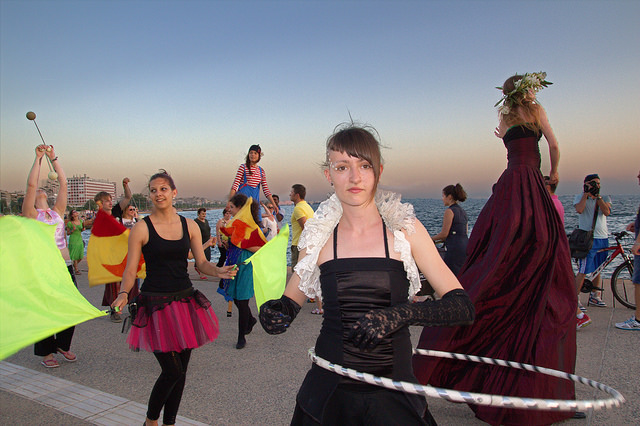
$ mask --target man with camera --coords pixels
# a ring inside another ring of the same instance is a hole
[[[594,238],[593,245],[586,258],[578,260],[579,268],[576,277],[576,287],[579,295],[586,275],[594,271],[606,260],[607,251],[598,252],[602,249],[608,247],[608,232],[606,218],[611,212],[611,200],[609,196],[600,196],[600,179],[597,173],[585,176],[582,195],[575,195],[574,206],[579,216],[579,229],[590,231],[593,224],[593,218],[597,205],[598,211],[593,234]],[[606,307],[606,303],[601,300],[601,292],[592,291],[589,296],[588,305],[599,307]],[[578,321],[577,328],[581,328],[592,322],[579,308],[577,312]],[[601,278],[599,273],[592,281],[595,288],[600,288]]]

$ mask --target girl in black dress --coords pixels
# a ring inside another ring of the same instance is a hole
[[[267,332],[273,334],[284,332],[299,311],[306,298],[321,297],[324,303],[324,321],[315,347],[317,355],[334,363],[397,380],[415,381],[411,366],[411,345],[408,324],[443,325],[465,324],[473,321],[473,307],[457,280],[441,259],[427,231],[416,218],[411,205],[402,203],[397,194],[376,190],[383,169],[378,141],[368,129],[349,125],[330,137],[327,144],[324,174],[336,193],[320,205],[313,218],[307,221],[300,240],[300,259],[281,299],[266,302],[260,309],[260,321]],[[312,365],[299,391],[292,424],[430,424],[433,420],[427,411],[425,398],[357,382]],[[435,290],[442,296],[442,300],[411,304],[407,301],[420,289],[419,266]]]
[[[462,186],[459,184],[446,186],[443,190],[442,197],[444,204],[447,208],[444,213],[442,228],[441,232],[431,238],[434,242],[445,241],[446,252],[444,258],[445,262],[455,275],[457,275],[465,260],[468,241],[468,221],[466,211],[457,203],[466,201],[467,195]]]

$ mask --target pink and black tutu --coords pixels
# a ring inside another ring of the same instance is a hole
[[[207,297],[196,289],[189,289],[173,293],[157,293],[143,292],[135,299],[131,315],[132,326],[126,341],[132,350],[137,351],[142,350],[150,352],[180,352],[184,350],[197,348],[216,339],[219,334],[219,327],[218,320]]]

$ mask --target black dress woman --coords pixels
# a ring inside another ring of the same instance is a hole
[[[336,193],[320,205],[313,217],[306,222],[300,241],[300,259],[281,299],[265,302],[260,311],[260,321],[267,332],[275,334],[285,331],[307,298],[321,296],[324,303],[324,320],[316,345],[316,354],[331,362],[362,371],[399,380],[415,381],[411,367],[411,344],[408,324],[449,325],[469,323],[473,318],[473,308],[466,294],[453,274],[442,260],[427,231],[416,218],[411,204],[401,203],[399,195],[377,190],[382,168],[379,144],[371,130],[349,124],[331,136],[327,142],[324,174]],[[424,398],[353,381],[323,369],[313,364],[299,391],[292,424],[429,424],[433,422]],[[407,301],[420,289],[419,266],[433,287],[442,296],[442,300],[413,303]]]
[[[468,220],[466,212],[458,203],[466,201],[467,195],[462,186],[459,183],[455,185],[449,185],[444,188],[442,195],[443,203],[447,208],[444,213],[443,222],[441,232],[431,238],[435,242],[444,241],[446,249],[444,260],[447,265],[456,276],[465,261],[468,241]]]

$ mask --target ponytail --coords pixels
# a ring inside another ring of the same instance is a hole
[[[456,201],[464,202],[467,198],[467,194],[461,185],[458,183],[455,185],[449,185],[442,189],[445,196],[450,196]]]

